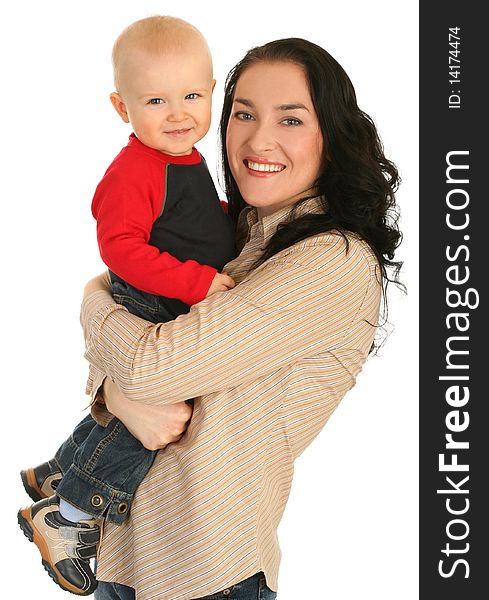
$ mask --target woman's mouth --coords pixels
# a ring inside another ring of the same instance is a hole
[[[254,175],[259,175],[259,176],[276,174],[282,171],[286,168],[284,164],[269,162],[256,162],[246,158],[243,162],[249,171]]]

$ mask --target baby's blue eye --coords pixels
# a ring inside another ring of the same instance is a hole
[[[148,104],[156,105],[158,104],[162,104],[164,101],[160,98],[153,98],[148,101]]]

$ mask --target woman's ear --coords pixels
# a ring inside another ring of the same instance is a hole
[[[125,123],[129,123],[130,122],[129,118],[124,101],[118,92],[113,92],[110,96],[111,102],[116,111]]]

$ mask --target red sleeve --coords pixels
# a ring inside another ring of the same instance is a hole
[[[133,286],[145,292],[177,299],[191,305],[204,299],[217,271],[211,267],[192,260],[181,262],[167,252],[163,252],[148,243],[153,223],[161,213],[164,194],[163,164],[154,166],[145,161],[131,162],[116,159],[106,173],[96,190],[92,205],[92,212],[97,222],[97,236],[102,259],[113,272]]]

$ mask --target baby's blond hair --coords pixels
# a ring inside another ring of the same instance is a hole
[[[118,37],[113,47],[112,54],[115,87],[119,92],[122,66],[125,53],[134,48],[153,54],[159,54],[171,51],[182,51],[192,44],[199,43],[211,59],[206,40],[199,30],[189,23],[177,17],[157,15],[138,20],[127,27]]]

